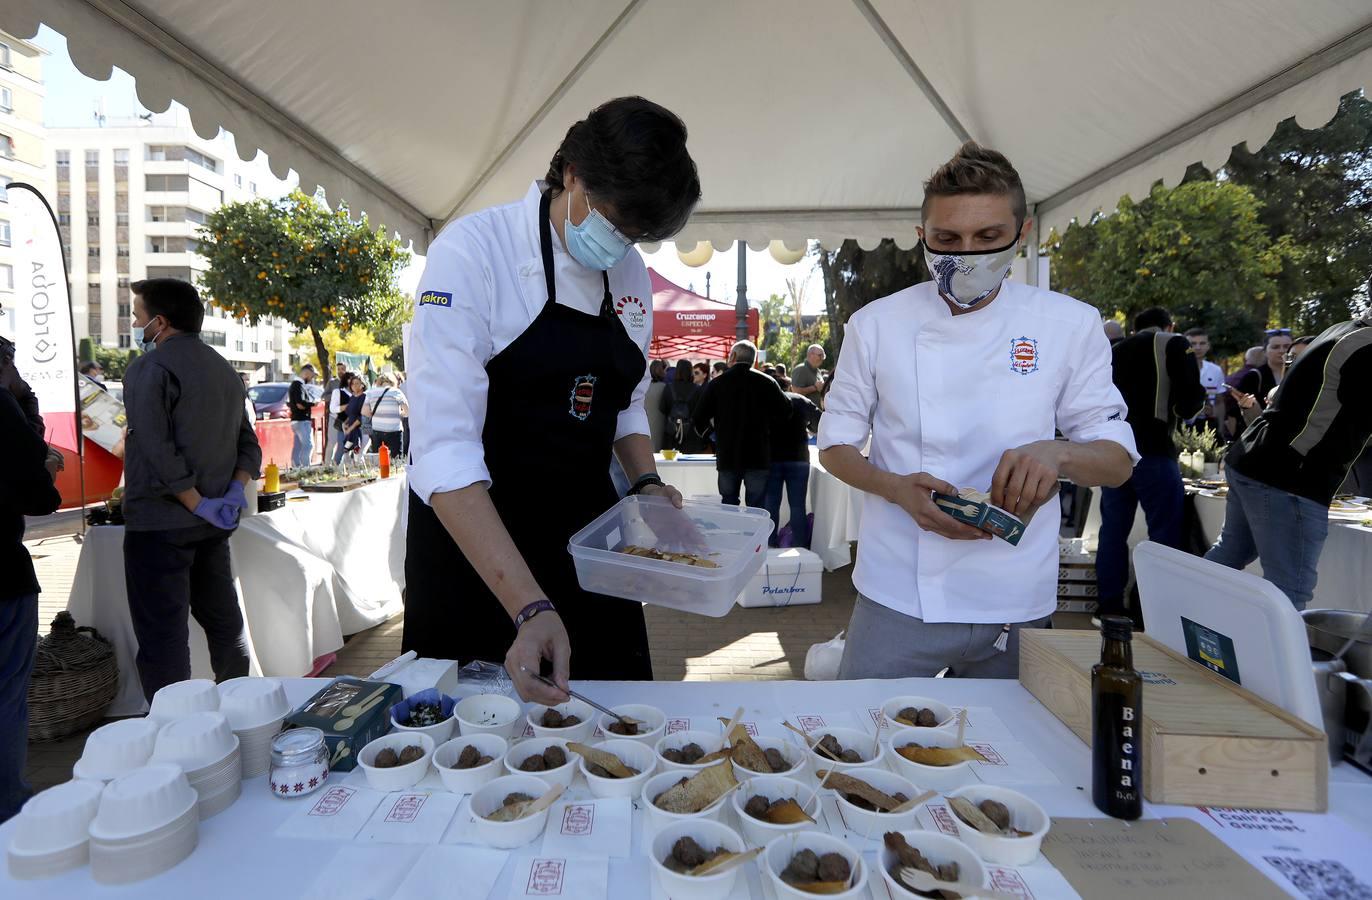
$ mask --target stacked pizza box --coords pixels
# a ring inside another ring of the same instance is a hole
[[[1058,612],[1096,613],[1098,592],[1095,563],[1096,554],[1086,550],[1083,538],[1059,538]]]

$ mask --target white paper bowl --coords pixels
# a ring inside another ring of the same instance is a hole
[[[1025,837],[1008,837],[986,834],[964,823],[953,813],[958,829],[958,838],[986,862],[997,865],[1017,866],[1030,864],[1038,857],[1043,839],[1050,827],[1050,819],[1042,807],[1024,794],[999,786],[980,784],[965,787],[948,795],[965,798],[975,805],[984,800],[994,800],[1007,806],[1011,815],[1011,827],[1030,833]]]
[[[454,717],[457,721],[458,733],[463,736],[486,733],[496,734],[508,740],[512,739],[520,723],[522,708],[519,703],[507,696],[496,694],[476,694],[459,701],[454,709]]]
[[[817,831],[802,831],[779,836],[767,845],[762,857],[762,869],[770,882],[779,900],[808,900],[816,895],[804,892],[790,886],[780,878],[780,874],[787,866],[795,853],[808,849],[820,856],[833,852],[845,856],[857,877],[853,888],[838,894],[826,895],[844,900],[854,900],[867,895],[867,868],[862,856],[845,841],[829,834]]]
[[[572,698],[568,702],[551,707],[534,704],[526,716],[527,723],[537,738],[559,738],[567,741],[584,743],[589,740],[597,724],[597,713],[592,707],[580,700]],[[569,728],[549,728],[541,725],[542,715],[551,708],[564,715],[575,715],[581,720],[578,724]]]
[[[434,742],[426,735],[407,732],[384,735],[367,744],[358,755],[358,763],[364,771],[369,786],[375,790],[388,791],[403,790],[412,787],[424,778],[427,773],[434,754]],[[374,763],[379,752],[388,747],[399,754],[405,747],[415,745],[423,747],[424,755],[419,759],[403,765],[389,768],[375,768]]]
[[[162,828],[182,816],[198,802],[198,796],[190,786],[180,766],[159,763],[140,768],[113,780],[104,788],[96,816],[89,826],[88,833],[92,840],[116,841],[137,837]]]
[[[720,846],[731,852],[740,853],[746,849],[743,839],[732,828],[710,819],[696,818],[667,825],[653,837],[650,847],[650,866],[665,894],[675,900],[718,900],[730,896],[742,867],[736,867],[725,872],[700,876],[689,876],[671,871],[662,863],[669,856],[676,841],[683,837],[690,837],[703,847],[712,850]]]
[[[523,741],[511,747],[504,756],[504,768],[512,775],[532,774],[546,781],[550,784],[560,785],[565,788],[570,787],[578,768],[579,757],[568,748],[566,740],[552,738],[532,738]],[[533,755],[540,755],[547,749],[554,746],[558,747],[566,753],[567,762],[558,768],[534,772],[524,772],[519,769],[519,765]]]
[[[933,766],[914,762],[896,752],[896,748],[916,744],[927,747],[953,748],[958,746],[956,731],[918,727],[898,729],[892,732],[890,738],[889,758],[897,771],[910,780],[925,787],[942,791],[951,790],[979,782],[969,761],[965,761],[949,766]]]
[[[135,838],[129,841],[105,842],[92,836],[89,847],[91,877],[98,883],[110,885],[127,884],[148,879],[172,868],[192,853],[198,842],[199,816],[193,806],[170,823],[145,839]]]
[[[705,819],[718,820],[722,811],[727,807],[728,798],[723,799],[700,811],[693,813],[674,813],[659,808],[652,802],[655,797],[674,786],[684,777],[690,777],[690,773],[678,769],[658,773],[645,781],[639,794],[643,808],[648,812],[648,823],[651,830],[655,831],[678,822],[697,819]]]
[[[151,761],[157,763],[173,763],[179,765],[189,775],[223,760],[239,743],[224,714],[217,712],[199,712],[182,716],[165,723],[159,731]]]
[[[463,794],[472,793],[502,773],[502,761],[509,747],[508,742],[501,736],[494,734],[477,734],[453,739],[436,748],[433,759],[434,764],[446,789],[454,793]],[[481,755],[490,756],[492,761],[484,765],[468,769],[453,769],[462,751],[469,745],[474,746]]]
[[[455,714],[433,725],[417,727],[402,725],[392,713],[390,719],[393,731],[397,733],[418,734],[424,734],[431,738],[436,745],[442,744],[450,739],[456,731],[457,724]]]
[[[578,769],[585,778],[590,791],[596,798],[628,797],[632,798],[638,795],[643,785],[655,772],[657,757],[651,746],[626,738],[603,741],[593,747],[618,756],[625,765],[640,770],[640,775],[622,779],[605,778],[590,774],[584,757],[579,757]]]
[[[900,710],[908,707],[932,709],[941,724],[935,727],[945,728],[949,727],[956,728],[956,724],[951,707],[943,703],[927,697],[907,695],[888,699],[882,704],[881,711],[889,727],[893,733],[897,730],[921,726],[910,726],[896,722],[895,717]]]
[[[914,829],[900,831],[909,844],[936,865],[944,865],[954,861],[960,866],[960,882],[984,886],[987,876],[985,866],[971,849],[956,839],[938,832]],[[882,878],[894,898],[917,897],[913,890],[892,878],[889,871],[898,861],[894,851],[887,849],[883,844],[879,857]]]
[[[234,731],[255,731],[284,718],[291,710],[283,687],[277,679],[260,677],[241,677],[228,680],[218,685],[219,700],[219,711],[225,715]]]
[[[638,720],[641,724],[637,735],[629,736],[620,735],[610,731],[609,725],[616,721],[612,716],[601,714],[597,724],[608,740],[629,740],[643,744],[651,749],[662,736],[666,726],[666,714],[661,710],[652,706],[637,704],[629,704],[609,707],[616,714]]]
[[[545,809],[531,816],[508,822],[494,822],[485,817],[501,807],[503,799],[512,792],[524,793],[536,799],[546,794],[552,787],[548,782],[532,774],[522,773],[496,778],[478,789],[471,797],[470,807],[474,820],[474,831],[482,843],[497,849],[514,849],[530,843],[543,834],[549,815],[549,810]]]
[[[744,836],[751,846],[763,846],[780,835],[799,831],[819,829],[818,823],[775,824],[754,818],[743,811],[749,798],[760,794],[772,801],[787,798],[806,803],[804,811],[818,821],[821,811],[821,794],[794,778],[762,775],[747,779],[730,799]]]
[[[136,718],[116,721],[100,727],[88,736],[82,755],[75,765],[74,770],[75,778],[108,781],[147,764],[155,748],[160,722],[147,718]]]
[[[875,812],[863,809],[849,802],[842,793],[831,788],[826,788],[835,798],[839,812],[849,831],[871,838],[879,839],[885,831],[898,831],[913,827],[916,822],[919,806],[899,814]],[[902,793],[909,799],[916,797],[922,790],[906,779],[883,768],[869,768],[852,775],[888,794]]]
[[[679,750],[688,744],[695,743],[703,749],[707,755],[719,749],[722,739],[718,733],[699,731],[683,731],[660,737],[654,745],[654,749],[657,756],[657,766],[660,771],[674,770],[688,772],[694,772],[722,761],[717,759],[713,763],[697,764],[687,764],[672,762],[662,755],[664,750],[673,749]]]
[[[164,686],[155,693],[150,706],[148,717],[164,721],[197,712],[214,712],[219,710],[220,697],[216,684],[209,679],[189,679]]]
[[[841,727],[819,729],[811,734],[811,738],[817,740],[827,734],[834,736],[842,748],[857,750],[865,759],[860,763],[849,763],[836,761],[814,748],[808,749],[812,772],[833,768],[841,773],[852,773],[858,769],[882,766],[886,751],[883,743],[876,741],[873,736],[857,729]],[[873,756],[874,741],[876,745],[876,752]]]
[[[753,739],[762,750],[773,749],[779,750],[790,765],[787,770],[768,774],[755,772],[741,765],[736,760],[733,764],[736,777],[740,780],[744,780],[761,777],[780,776],[790,778],[799,778],[809,767],[809,750],[783,738],[765,737],[760,736]]]
[[[42,791],[27,801],[16,818],[9,849],[11,853],[29,856],[44,856],[70,850],[87,842],[89,825],[96,815],[104,785],[100,781],[73,780]]]

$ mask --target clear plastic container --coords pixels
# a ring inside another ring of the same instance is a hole
[[[581,587],[588,591],[713,617],[726,616],[741,591],[763,565],[772,522],[765,511],[686,500],[680,513],[670,509],[670,501],[661,497],[629,495],[572,537],[569,546]],[[682,513],[702,536],[707,549],[700,555],[719,565],[716,569],[629,555],[618,551],[630,545],[662,550],[677,550],[669,540],[660,542],[652,524]]]

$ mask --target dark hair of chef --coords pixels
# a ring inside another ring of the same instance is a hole
[[[551,161],[545,180],[555,198],[565,187],[563,177],[570,166],[596,204],[624,235],[635,242],[662,241],[680,232],[702,194],[696,167],[686,148],[687,129],[683,121],[671,111],[642,97],[621,97],[597,106],[587,117],[571,126]]]

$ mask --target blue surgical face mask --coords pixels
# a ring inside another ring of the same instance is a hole
[[[145,338],[145,326],[135,324],[131,324],[130,331],[132,346],[146,352],[151,352],[157,348],[156,339],[162,333],[160,331],[150,339]]]
[[[583,188],[582,195],[590,212],[579,225],[574,225],[570,218],[572,199],[569,195],[568,209],[564,223],[564,235],[568,252],[582,265],[591,269],[604,271],[612,268],[624,259],[632,245],[603,215],[590,206]]]

